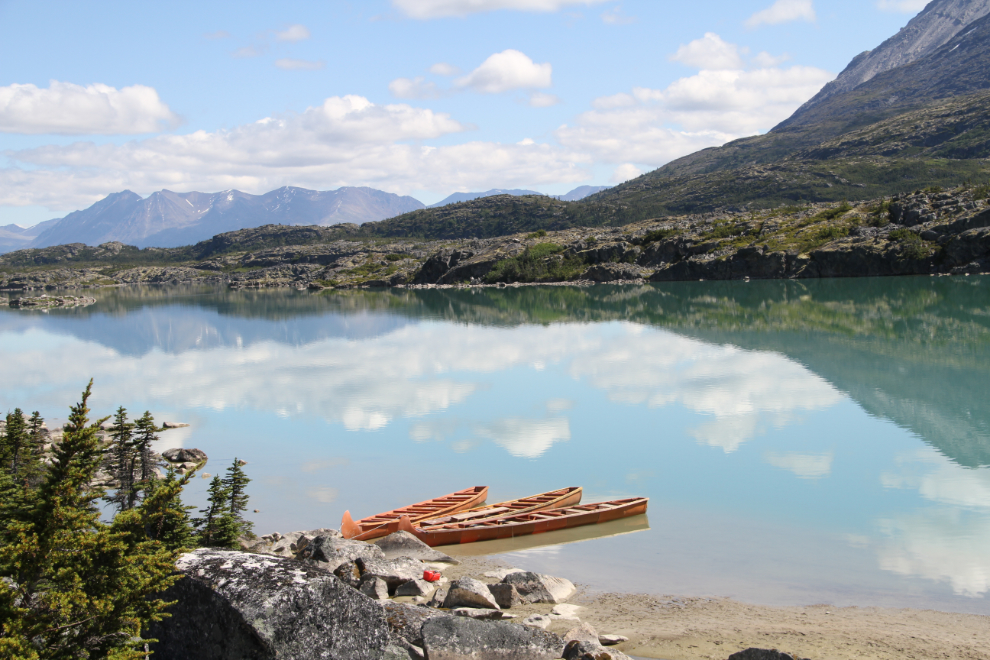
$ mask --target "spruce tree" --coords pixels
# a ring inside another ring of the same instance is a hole
[[[219,475],[213,478],[208,490],[209,496],[207,507],[199,511],[204,517],[194,520],[199,530],[198,538],[200,545],[207,547],[219,547],[235,549],[240,530],[237,519],[233,515],[230,509],[230,494]]]
[[[152,479],[145,490],[143,500],[136,510],[138,514],[131,522],[134,534],[142,534],[149,539],[158,542],[166,549],[172,551],[186,551],[196,547],[195,531],[190,520],[189,511],[195,507],[183,505],[180,497],[183,489],[189,482],[193,473],[188,473],[180,478],[171,467],[162,479]],[[117,525],[122,516],[118,515],[113,522]]]
[[[7,471],[14,480],[18,481],[19,474],[24,460],[24,455],[28,449],[28,436],[27,427],[24,420],[23,413],[19,407],[12,412],[7,414],[5,430],[2,449],[0,449],[0,467]]]
[[[111,442],[106,451],[107,457],[105,463],[107,469],[116,485],[114,493],[105,497],[105,500],[115,505],[118,511],[125,511],[133,508],[137,499],[135,473],[137,459],[135,450],[133,434],[134,424],[127,421],[127,413],[125,408],[120,406],[114,416],[114,422],[110,429]]]
[[[27,425],[27,446],[22,462],[21,477],[28,488],[37,487],[43,479],[45,468],[43,461],[46,436],[44,428],[44,420],[38,411],[34,411]]]
[[[134,422],[134,437],[133,442],[136,455],[140,466],[136,473],[139,483],[139,489],[146,488],[155,477],[155,468],[159,466],[152,448],[152,444],[159,439],[157,433],[166,430],[156,426],[154,419],[150,411],[146,411],[143,415]]]
[[[52,659],[86,658],[143,659],[141,632],[148,623],[162,618],[166,603],[155,596],[175,582],[174,565],[177,553],[133,530],[142,513],[133,510],[119,514],[112,527],[102,523],[96,503],[102,493],[91,485],[103,457],[98,433],[102,420],[89,424],[88,402],[93,381],[84,390],[80,403],[72,407],[63,438],[54,454],[54,461],[28,505],[11,510],[6,500],[0,500],[0,518],[10,518],[0,552],[0,588],[0,657]]]
[[[246,492],[246,486],[252,480],[247,477],[242,468],[243,462],[235,457],[233,463],[227,470],[227,475],[222,481],[223,485],[228,489],[229,509],[237,523],[240,535],[248,535],[252,534],[253,524],[244,518],[244,514],[247,510],[249,497]]]

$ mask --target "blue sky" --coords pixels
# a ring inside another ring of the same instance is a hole
[[[143,195],[162,189],[211,192],[234,188],[257,194],[288,184],[320,190],[362,184],[432,203],[456,191],[522,187],[557,195],[583,184],[610,186],[694,151],[771,129],[839,72],[852,57],[891,36],[925,5],[917,0],[720,0],[685,3],[639,0],[402,0],[204,3],[0,1],[0,223],[32,224],[88,205],[125,187]]]

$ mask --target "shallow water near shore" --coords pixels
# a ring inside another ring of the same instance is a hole
[[[512,565],[567,577],[592,589],[735,598],[770,605],[827,603],[932,608],[990,615],[990,277],[921,277],[778,282],[699,282],[656,285],[324,292],[166,287],[95,289],[96,305],[45,312],[0,308],[0,403],[62,420],[90,377],[94,378],[93,414],[109,415],[117,405],[192,426],[163,433],[162,446],[199,447],[211,457],[205,472],[222,472],[235,456],[246,460],[257,533],[337,526],[345,508],[357,518],[473,485],[489,485],[491,502],[571,485],[585,486],[585,502],[640,495],[651,497],[648,517],[493,545],[453,547],[451,553],[499,552]],[[201,506],[207,480],[196,479],[186,501]]]

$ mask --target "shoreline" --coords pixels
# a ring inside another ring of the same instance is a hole
[[[614,647],[630,656],[663,660],[723,660],[733,653],[752,647],[773,648],[812,660],[928,660],[939,657],[980,660],[990,657],[990,638],[987,634],[990,616],[929,609],[850,606],[836,607],[826,604],[790,606],[759,605],[722,597],[694,597],[665,594],[624,593],[591,589],[581,583],[580,576],[559,576],[574,580],[578,590],[567,602],[582,608],[575,613],[579,619],[592,625],[600,633],[622,635],[630,639]],[[462,576],[482,577],[485,572],[512,567],[498,555],[456,556],[461,563],[444,570],[444,575],[455,579]],[[553,606],[524,604],[511,609],[522,618],[534,613],[548,614]],[[562,634],[580,622],[557,617],[547,630]]]

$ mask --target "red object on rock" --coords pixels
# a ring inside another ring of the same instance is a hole
[[[423,579],[429,582],[435,582],[441,579],[441,573],[439,572],[428,570],[424,570]]]

